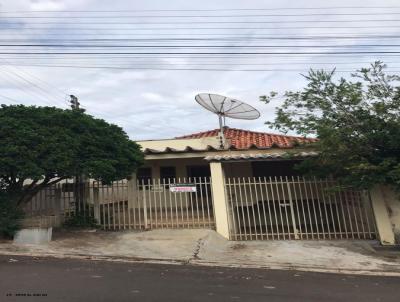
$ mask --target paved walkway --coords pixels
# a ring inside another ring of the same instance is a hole
[[[375,242],[361,241],[254,241],[242,242],[226,240],[215,232],[210,230],[156,230],[144,232],[105,232],[101,231],[91,232],[56,232],[53,237],[54,240],[47,245],[18,245],[11,242],[0,242],[0,254],[7,255],[20,255],[104,259],[124,261],[138,261],[219,266],[283,269],[295,269],[307,271],[381,275],[394,276],[400,276],[400,253],[376,252],[372,246]]]

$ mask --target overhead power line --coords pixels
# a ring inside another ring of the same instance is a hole
[[[20,93],[22,92],[28,96],[36,101],[41,101],[47,104],[48,105],[53,105],[52,102],[47,99],[47,97],[43,96],[43,94],[33,89],[28,89],[25,82],[20,79],[21,78],[15,77],[11,72],[10,74],[3,72],[4,73],[0,73],[0,77],[2,77],[4,81],[9,82],[12,88],[12,86],[16,86],[18,92]]]
[[[217,11],[219,12],[224,11],[268,11],[291,10],[326,10],[349,9],[361,9],[365,10],[372,9],[393,9],[400,8],[400,6],[333,6],[317,7],[314,6],[310,7],[272,7],[267,8],[263,7],[257,8],[217,8],[209,9],[205,8],[187,9],[137,9],[131,10],[127,9],[121,10],[26,10],[4,11],[0,13],[84,13],[115,13],[138,12],[191,12],[206,11],[204,12]]]
[[[261,35],[252,33],[248,34],[244,33],[216,33],[212,32],[206,33],[189,32],[183,33],[176,32],[170,33],[159,33],[161,32],[153,33],[125,33],[121,34],[113,33],[92,33],[94,32],[86,33],[79,32],[57,33],[46,32],[44,33],[35,33],[23,32],[23,36],[27,36],[44,37],[45,40],[49,36],[65,37],[72,36],[74,37],[79,36],[83,37],[92,36],[104,36],[113,37],[117,36],[132,37],[140,36],[153,37],[168,37],[189,36],[193,37],[197,36],[206,37],[212,36],[215,37],[257,37]],[[341,35],[346,38],[349,35],[355,35],[355,33],[345,32],[334,32],[331,31],[327,32],[321,32],[317,34],[328,36]],[[370,31],[366,33],[359,33],[364,35],[368,34],[370,37],[377,36],[396,36],[396,32],[391,33],[385,32],[372,32]],[[276,36],[280,37],[283,33],[263,33],[261,37],[266,37],[266,35],[273,37]],[[14,32],[10,33],[0,32],[0,36],[6,36],[11,37],[16,36]],[[316,35],[308,35],[312,37]]]
[[[312,13],[290,14],[245,14],[225,15],[227,14],[219,15],[199,15],[201,14],[191,15],[184,14],[178,15],[113,15],[95,16],[91,15],[85,16],[53,16],[55,15],[47,16],[5,16],[4,19],[85,19],[83,18],[92,19],[111,19],[134,18],[232,18],[267,17],[293,17],[324,16],[376,16],[399,15],[400,12],[379,12],[337,13],[333,12],[331,13]]]
[[[291,26],[269,27],[178,27],[170,27],[172,28],[165,27],[131,28],[112,28],[108,27],[104,28],[72,28],[75,30],[82,30],[91,31],[95,30],[112,31],[149,31],[162,30],[166,31],[193,30],[278,30],[295,29],[299,30],[304,29],[365,29],[367,30],[379,28],[385,28],[396,29],[400,28],[399,26],[387,25],[369,25],[368,27],[364,26]],[[12,28],[2,27],[0,30],[4,31],[17,29],[21,31],[30,30],[30,31],[39,30],[44,30],[42,29],[51,30],[62,31],[68,29],[66,28],[57,27],[53,28],[30,28],[26,27],[16,28]]]
[[[40,86],[43,85],[43,84],[60,96],[64,97],[65,95],[69,95],[64,91],[63,91],[57,87],[46,81],[16,66],[11,62],[3,58],[0,58],[0,65],[7,64],[5,65],[10,66],[11,66],[26,76],[31,78],[34,80],[41,82],[42,84],[35,83],[32,85],[36,85],[36,87],[41,87],[40,89],[48,94],[52,97],[53,97],[53,93],[47,92],[47,89]],[[59,103],[61,102],[55,101]]]
[[[342,45],[108,45],[68,44],[0,44],[0,47],[34,47],[69,48],[162,48],[205,48],[269,48],[331,48],[362,47],[399,47],[400,44],[364,44]]]
[[[215,11],[266,11],[289,10],[325,10],[348,9],[393,9],[400,8],[400,6],[334,6],[318,7],[312,6],[314,7],[287,7],[265,8],[222,8],[206,9],[202,8],[190,9],[150,9],[118,10],[25,10],[5,11],[1,11],[0,13],[80,13],[84,12],[87,13],[113,13],[136,12],[189,12],[208,11],[206,12]]]
[[[113,65],[106,65],[102,64],[101,67],[111,67],[118,66],[115,64],[122,64],[127,66],[125,67],[133,67],[129,64],[135,64],[134,67],[153,66],[158,66],[162,67],[169,66],[281,66],[288,62],[291,65],[301,65],[305,66],[324,65],[332,66],[339,65],[359,65],[361,64],[368,65],[372,63],[371,61],[343,62],[316,62],[302,61],[304,62],[292,61],[267,63],[257,62],[259,63],[237,62],[231,62],[227,63],[223,61],[219,62],[210,62],[209,60],[192,63],[181,62],[161,63],[154,63],[154,60],[145,62],[143,60],[135,61],[124,61],[116,61],[108,62]],[[61,62],[57,60],[57,61],[51,64],[47,63],[13,62],[9,64],[12,66],[39,66],[56,65]],[[383,63],[388,64],[400,64],[400,62],[386,61]],[[74,61],[75,65],[68,64],[68,66],[75,66],[80,67],[79,62]],[[70,60],[66,60],[63,62],[70,62]],[[86,62],[83,59],[82,62]],[[399,68],[400,66],[394,66]],[[389,67],[394,67],[393,65]]]
[[[353,20],[355,19],[347,20],[327,20],[287,20],[265,21],[201,21],[188,21],[158,22],[92,22],[35,22],[23,23],[24,27],[27,25],[55,25],[59,26],[64,25],[127,25],[167,25],[190,24],[273,24],[296,23],[339,23],[376,22],[399,22],[399,19],[365,19]],[[13,28],[9,25],[18,25],[14,28],[20,29],[21,27],[21,22],[7,22],[7,28]],[[47,27],[38,27],[40,28],[47,29]]]
[[[79,38],[36,38],[37,39],[27,38],[23,39],[17,38],[5,38],[1,41],[11,43],[24,42],[28,42],[32,43],[36,41],[39,42],[60,42],[58,43],[67,42],[73,43],[86,42],[126,42],[124,41],[133,42],[167,42],[176,41],[183,42],[206,41],[247,41],[282,40],[314,40],[331,39],[335,40],[348,39],[400,39],[400,35],[363,35],[343,36],[345,35],[337,36],[322,35],[306,36],[280,36],[270,35],[264,36],[244,35],[226,36],[218,37],[219,34],[215,35],[209,34],[213,37],[203,37],[199,38],[191,37],[161,37],[153,38],[155,37],[141,38],[87,38],[83,39]]]
[[[54,103],[59,103],[52,93],[50,93],[45,89],[36,83],[35,83],[31,80],[25,77],[19,73],[15,71],[4,69],[2,70],[4,71],[10,75],[12,75],[17,79],[22,82],[37,90],[32,90],[32,92],[37,94],[38,95],[42,96],[42,98],[45,102],[49,104],[54,105]]]
[[[11,98],[7,96],[0,94],[0,98],[1,97],[10,101],[14,103],[19,103],[21,102],[13,98]]]
[[[197,54],[194,56],[190,55],[193,53],[181,54],[166,53],[162,54],[155,54],[154,56],[137,54],[138,53],[130,54],[119,53],[118,55],[114,55],[107,53],[89,53],[76,56],[65,56],[59,55],[56,57],[51,58],[51,60],[62,59],[69,59],[73,60],[82,59],[100,59],[102,60],[118,58],[124,59],[137,58],[145,58],[153,60],[156,58],[161,59],[177,59],[181,58],[186,60],[202,59],[211,60],[210,56],[206,54]],[[259,53],[259,55],[255,56],[251,54],[241,54],[241,56],[234,56],[227,54],[220,53],[215,53],[212,58],[219,59],[252,59],[257,60],[270,58],[270,54]],[[306,59],[311,57],[315,59],[319,57],[326,59],[323,52],[321,53],[312,53],[307,55],[303,54],[298,55],[294,53],[286,54],[278,54],[273,56],[273,58],[293,58]],[[40,60],[49,59],[46,53],[38,53],[34,55],[24,54],[19,53],[15,55],[7,55],[2,57],[9,59],[18,57],[19,58],[30,58]],[[330,54],[329,58],[334,56],[336,60],[340,58],[349,58],[359,54]],[[391,57],[395,58],[399,57],[399,54],[386,54],[377,53],[368,57]]]
[[[41,86],[44,84],[58,94],[64,97],[65,93],[61,91],[58,87],[53,86],[53,85],[26,71],[25,71],[11,63],[4,58],[0,58],[0,66],[5,65],[14,69],[15,71],[3,69],[3,71],[10,73],[16,77],[24,82],[29,84],[38,91],[33,91],[46,99],[45,102],[48,103],[49,100],[54,106],[53,102],[64,105],[54,97],[54,93],[49,92],[49,90]],[[37,83],[39,80],[42,84]],[[50,100],[54,99],[54,101]]]
[[[231,56],[227,55],[215,56],[172,56],[166,56],[162,55],[156,56],[72,56],[58,56],[48,60],[47,56],[30,56],[20,57],[2,56],[2,58],[6,57],[12,64],[33,63],[50,63],[54,62],[58,63],[63,62],[80,64],[79,63],[89,62],[93,63],[97,61],[104,63],[110,63],[112,64],[120,62],[125,63],[144,63],[148,62],[153,63],[162,62],[165,64],[194,63],[217,63],[221,62],[229,64],[250,62],[251,63],[269,63],[285,65],[294,62],[309,64],[316,63],[332,63],[343,64],[348,63],[353,64],[365,62],[367,64],[377,60],[384,60],[386,62],[396,63],[395,61],[400,58],[400,54],[392,54],[370,55],[363,56],[363,59],[354,60],[355,56],[359,57],[358,53],[353,55],[331,55],[327,56],[321,55],[310,56],[302,55],[275,55],[253,56],[249,55],[239,56]]]
[[[277,72],[307,72],[309,69],[238,69],[216,68],[171,68],[137,67],[104,66],[89,66],[57,65],[45,65],[34,64],[30,65],[23,65],[26,66],[47,67],[66,68],[93,69],[91,68],[98,69],[112,69],[119,70],[117,69],[130,70],[151,70],[182,71],[244,71]],[[337,69],[336,72],[354,72],[354,70],[343,70]],[[399,72],[400,69],[394,69],[392,70],[386,70],[389,72]]]
[[[262,52],[0,52],[0,55],[100,55],[126,55],[131,54],[136,55],[284,55],[317,55],[321,54],[324,55],[361,54],[400,54],[400,51],[346,51],[334,52],[330,51],[324,52]]]

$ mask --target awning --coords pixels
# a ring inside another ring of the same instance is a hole
[[[256,161],[279,160],[287,160],[300,159],[310,157],[315,157],[319,153],[310,151],[311,152],[303,152],[293,153],[289,152],[275,153],[253,154],[242,154],[222,155],[218,155],[208,156],[204,159],[211,162],[214,161],[221,162],[244,161]]]

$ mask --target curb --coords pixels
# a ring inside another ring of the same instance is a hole
[[[199,266],[216,267],[239,268],[264,269],[273,270],[289,270],[307,272],[353,275],[377,276],[400,277],[400,271],[361,270],[355,270],[336,268],[330,268],[314,266],[297,266],[289,263],[284,265],[280,264],[270,264],[266,265],[250,264],[226,263],[207,261],[199,259],[172,259],[152,258],[130,257],[125,257],[109,255],[96,255],[74,254],[39,253],[22,253],[1,251],[0,255],[11,256],[19,256],[43,258],[66,259],[115,262],[134,263],[162,264],[173,265],[186,265]]]

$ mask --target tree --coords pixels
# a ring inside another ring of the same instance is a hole
[[[318,141],[310,146],[320,153],[317,157],[308,159],[301,163],[298,167],[302,172],[318,176],[324,176],[331,175],[339,181],[339,185],[344,187],[349,186],[361,188],[370,188],[376,184],[384,184],[393,186],[400,190],[400,95],[399,76],[385,74],[386,65],[380,62],[375,62],[368,68],[364,68],[351,75],[350,79],[341,78],[335,81],[335,72],[317,71],[311,70],[305,78],[308,82],[306,87],[299,91],[289,91],[284,94],[285,99],[282,104],[277,107],[275,120],[265,123],[270,126],[283,132],[293,131],[301,135],[317,137]],[[269,96],[260,97],[263,102],[269,103],[277,93],[272,92]]]
[[[7,194],[8,198],[14,200],[19,207],[31,199],[37,192],[46,187],[77,175],[82,175],[108,183],[114,180],[129,177],[143,161],[143,155],[138,145],[129,139],[126,133],[119,127],[93,117],[78,110],[65,110],[52,107],[41,107],[17,105],[13,106],[1,105],[0,111],[0,188],[2,192]]]

